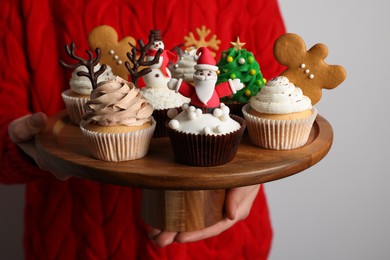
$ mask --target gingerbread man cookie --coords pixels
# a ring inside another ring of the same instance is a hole
[[[321,98],[322,94],[322,89],[332,89],[336,87],[344,81],[346,77],[346,71],[342,66],[336,65],[328,65],[324,60],[328,54],[328,48],[323,44],[316,44],[307,51],[305,43],[301,37],[295,34],[288,33],[276,39],[274,46],[274,54],[277,61],[281,64],[287,66],[287,69],[281,74],[288,78],[290,82],[301,88],[305,95],[311,99],[313,105],[317,103]]]
[[[118,41],[118,36],[116,30],[110,26],[106,25],[102,25],[95,28],[91,31],[88,37],[88,42],[91,49],[101,48],[101,57],[100,61],[102,64],[106,64],[111,67],[114,74],[124,79],[128,80],[129,76],[129,73],[124,64],[127,59],[126,53],[130,51],[131,47],[129,43],[134,46],[136,45],[136,41],[133,37],[127,36]]]

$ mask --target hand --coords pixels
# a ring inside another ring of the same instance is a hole
[[[240,79],[229,79],[229,82],[231,86],[232,86],[235,91],[242,90],[240,89],[244,88],[244,84],[242,83],[241,83]]]
[[[51,164],[44,159],[37,150],[33,141],[34,136],[44,130],[46,126],[47,122],[47,116],[43,113],[39,113],[31,114],[18,118],[11,122],[8,128],[8,132],[10,137],[12,141],[16,144],[28,155],[34,160],[41,169],[52,172],[58,179],[62,180],[66,179],[70,177],[70,175],[61,172],[55,165]]]
[[[226,215],[224,219],[214,225],[201,230],[189,232],[169,232],[151,228],[149,236],[158,246],[163,247],[171,244],[174,242],[184,243],[197,241],[209,238],[220,234],[228,229],[238,222],[245,219],[249,214],[253,203],[259,191],[260,185],[252,185],[254,186],[241,187],[228,190],[226,196],[225,209]]]
[[[168,87],[170,90],[174,90],[178,89],[177,87],[179,80],[175,79],[176,78],[171,78],[169,82],[168,83]]]

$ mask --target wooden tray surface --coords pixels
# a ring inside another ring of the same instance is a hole
[[[36,136],[35,141],[37,148],[46,160],[51,160],[58,164],[61,168],[75,176],[112,184],[119,185],[152,189],[177,190],[199,190],[229,188],[263,183],[276,180],[293,175],[306,169],[320,161],[327,153],[332,145],[333,133],[331,126],[324,118],[318,115],[312,129],[308,143],[303,147],[291,150],[281,151],[263,149],[253,146],[245,134],[234,159],[227,164],[214,167],[196,167],[180,164],[176,162],[171,148],[169,138],[153,138],[147,157],[136,160],[124,162],[107,162],[98,160],[91,157],[85,143],[79,127],[70,123],[65,111],[61,112],[49,118],[49,124],[45,132]]]

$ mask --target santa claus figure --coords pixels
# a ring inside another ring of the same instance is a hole
[[[193,67],[195,68],[194,79],[194,86],[180,79],[176,79],[172,78],[168,83],[168,88],[177,92],[191,99],[190,105],[199,108],[203,111],[212,113],[213,109],[220,107],[220,98],[234,94],[237,91],[243,88],[244,86],[239,79],[230,79],[226,82],[216,85],[217,79],[217,68],[215,59],[212,57],[211,53],[207,47],[202,47],[197,50],[198,59],[197,64]]]

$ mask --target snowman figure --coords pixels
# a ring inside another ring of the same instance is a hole
[[[177,55],[168,50],[164,49],[164,43],[163,43],[160,30],[151,30],[150,34],[152,34],[154,40],[151,46],[148,51],[146,58],[147,61],[152,60],[156,54],[159,49],[163,49],[163,51],[160,56],[159,62],[155,64],[150,66],[152,71],[143,77],[144,85],[149,87],[156,88],[162,88],[162,87],[166,88],[169,81],[171,77],[171,73],[168,68],[169,62],[176,62],[178,58]]]
[[[138,84],[142,94],[149,102],[153,107],[155,109],[167,109],[181,106],[184,102],[188,102],[189,99],[183,96],[179,93],[176,93],[168,89],[168,83],[171,78],[171,73],[168,68],[169,62],[177,62],[177,55],[169,51],[164,49],[164,44],[161,38],[161,34],[159,30],[152,30],[150,34],[153,34],[153,42],[146,55],[145,60],[153,60],[158,50],[163,49],[159,59],[159,62],[149,67],[152,71],[142,77],[143,82]]]

